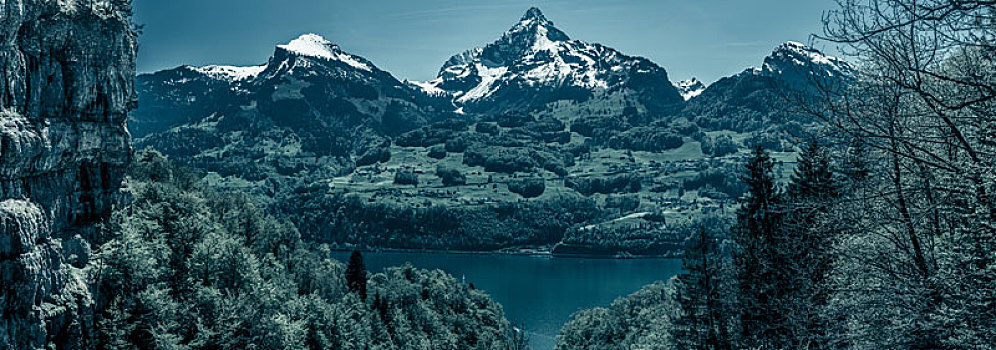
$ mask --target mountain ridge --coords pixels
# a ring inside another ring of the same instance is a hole
[[[661,109],[650,101],[666,104],[682,104],[680,96],[668,79],[666,70],[646,58],[627,55],[604,45],[572,39],[546,18],[538,8],[533,7],[526,11],[519,21],[494,42],[453,55],[440,69],[436,79],[415,84],[428,91],[443,91],[453,97],[454,104],[470,111],[494,114],[506,112],[510,109],[540,110],[545,104],[559,100],[586,101],[601,92],[614,92],[628,90],[633,99],[651,109]]]
[[[318,35],[308,34],[275,46],[273,55],[264,66],[237,67],[227,66],[183,67],[140,77],[139,94],[144,100],[136,119],[156,120],[156,108],[182,118],[164,131],[145,133],[135,144],[156,148],[179,162],[204,170],[213,187],[247,189],[288,216],[306,236],[321,242],[374,247],[457,249],[492,249],[539,248],[554,254],[614,254],[669,255],[679,244],[662,231],[647,242],[632,227],[658,227],[653,214],[615,222],[633,213],[653,213],[659,210],[688,213],[727,208],[722,203],[743,194],[732,175],[746,149],[759,145],[791,154],[790,131],[807,128],[805,116],[783,110],[781,86],[839,76],[840,63],[795,42],[780,45],[761,64],[711,84],[671,82],[664,68],[644,58],[627,56],[606,46],[572,39],[537,9],[531,9],[495,42],[451,56],[434,82],[401,81],[368,60],[349,53]],[[542,218],[569,214],[584,207],[585,214],[552,226],[526,212],[543,212]],[[379,219],[406,212],[386,227]],[[575,229],[574,224],[595,227],[594,231]]]

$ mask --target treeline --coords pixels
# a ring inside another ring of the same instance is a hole
[[[570,130],[583,136],[591,138],[595,143],[617,149],[637,151],[660,152],[678,148],[684,144],[683,136],[691,136],[699,131],[698,127],[684,119],[677,119],[669,122],[659,121],[648,123],[645,116],[640,115],[628,108],[622,115],[612,116],[584,116],[574,120],[571,124]]]
[[[724,233],[705,228],[688,239],[682,275],[616,302],[612,308],[580,312],[562,331],[557,348],[631,349],[653,342],[651,348],[700,349],[991,349],[996,342],[996,209],[996,102],[996,44],[978,33],[994,33],[995,27],[979,18],[992,18],[993,3],[978,1],[843,0],[839,9],[827,15],[827,39],[847,44],[861,57],[861,80],[848,86],[822,86],[828,97],[824,102],[804,105],[813,116],[822,119],[830,128],[803,145],[797,167],[787,186],[776,184],[773,159],[760,146],[751,154],[741,175],[746,188],[734,223]]]
[[[682,250],[684,240],[692,226],[684,223],[674,223],[669,225],[665,219],[663,213],[647,213],[646,215],[620,223],[612,222],[575,227],[568,230],[562,242],[554,248],[553,253],[559,255],[591,255],[624,257],[631,256],[678,256]]]
[[[244,195],[216,193],[204,187],[199,176],[173,166],[155,151],[140,152],[130,171],[129,190],[133,197],[132,205],[117,212],[104,232],[108,240],[99,245],[91,272],[98,282],[99,295],[92,348],[103,349],[493,349],[513,345],[509,339],[513,332],[500,307],[485,294],[463,284],[441,271],[427,271],[408,266],[388,269],[382,273],[367,273],[360,262],[351,261],[349,268],[331,258],[329,249],[302,242],[294,225],[266,214]]]
[[[570,227],[600,220],[606,215],[594,200],[575,194],[563,194],[519,202],[504,202],[495,204],[459,206],[443,205],[421,207],[385,202],[366,201],[359,196],[348,194],[329,194],[325,185],[317,185],[299,189],[278,199],[275,206],[281,217],[286,217],[304,232],[308,233],[307,240],[331,243],[344,243],[368,247],[479,250],[493,250],[524,245],[537,245],[558,243]],[[528,197],[540,194],[545,188],[542,179],[527,178],[509,183],[522,195]]]

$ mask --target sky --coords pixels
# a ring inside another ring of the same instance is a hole
[[[275,45],[285,43],[304,33],[316,33],[337,44],[346,52],[362,56],[400,79],[431,80],[450,56],[494,41],[515,24],[530,6],[539,7],[548,19],[573,39],[601,43],[628,55],[646,57],[665,68],[673,81],[695,77],[707,83],[757,65],[779,44],[789,40],[810,43],[810,35],[821,31],[823,13],[834,8],[834,0],[592,0],[570,1],[392,0],[136,0],[134,4],[136,21],[141,26],[138,72],[146,73],[188,64],[255,65],[265,63],[272,54]],[[818,44],[817,48],[833,52],[833,48]]]

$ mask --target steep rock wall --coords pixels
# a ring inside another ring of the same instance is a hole
[[[0,0],[0,275],[0,349],[60,348],[65,349],[86,348],[88,335],[92,328],[92,299],[88,275],[89,241],[97,240],[94,225],[109,215],[113,206],[123,198],[120,190],[125,168],[131,157],[130,140],[125,124],[128,111],[134,107],[136,98],[133,88],[135,69],[136,37],[130,27],[130,0]]]

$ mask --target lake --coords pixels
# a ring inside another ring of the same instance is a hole
[[[667,280],[681,271],[681,259],[622,259],[561,258],[515,255],[379,252],[364,252],[364,261],[368,271],[378,272],[387,267],[397,266],[410,262],[421,269],[440,269],[485,291],[496,301],[502,305],[508,319],[527,331],[532,349],[539,350],[552,349],[561,326],[578,310],[598,306],[608,306],[615,298],[630,294],[643,286],[659,280]],[[348,261],[349,252],[336,252],[332,255],[343,262]]]

